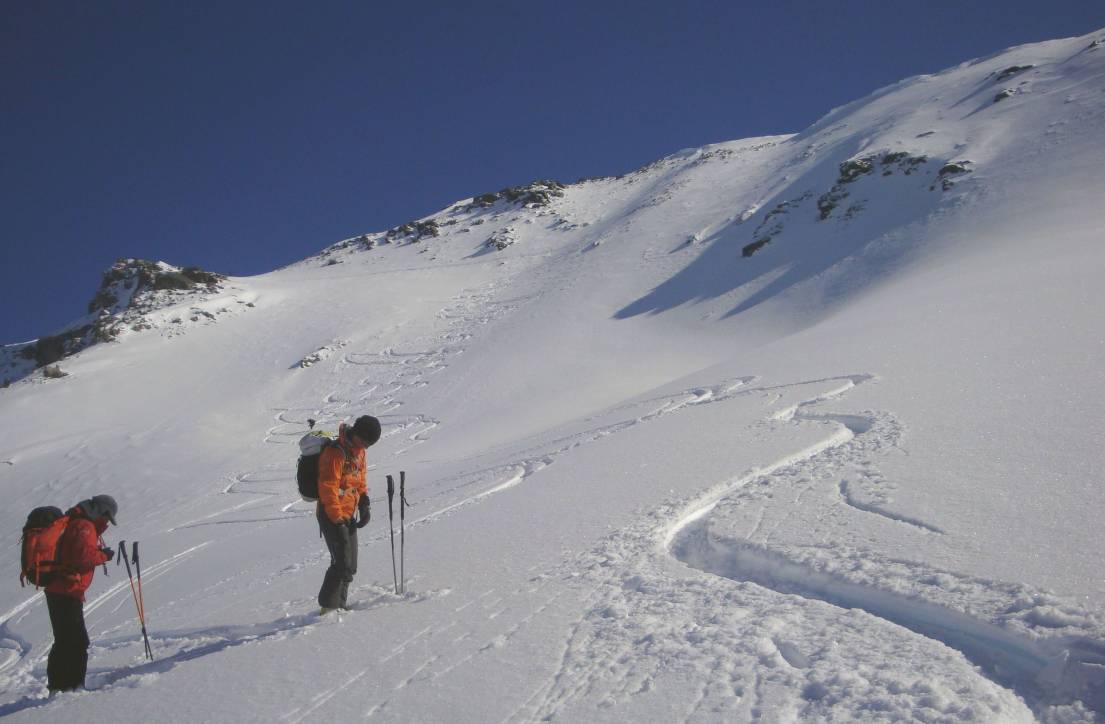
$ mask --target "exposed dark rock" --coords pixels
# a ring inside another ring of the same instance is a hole
[[[404,240],[408,240],[412,243],[416,243],[425,238],[431,238],[436,237],[440,234],[439,224],[433,219],[424,221],[412,221],[389,230],[384,237],[390,242]]]
[[[956,178],[964,174],[973,172],[968,166],[973,162],[966,160],[960,161],[948,162],[938,171],[938,178],[944,191],[950,190],[954,186]],[[935,184],[929,188],[935,189]]]
[[[93,314],[99,311],[118,312],[117,308],[121,301],[121,293],[126,292],[128,300],[132,300],[141,292],[151,290],[189,290],[201,286],[214,291],[226,279],[225,275],[205,271],[196,267],[187,267],[178,270],[158,263],[139,259],[119,259],[103,276],[100,288],[89,304],[88,311]]]
[[[1035,67],[1035,65],[1030,64],[1028,65],[1015,65],[998,72],[996,80],[1001,81]]]
[[[948,162],[938,171],[938,176],[942,178],[949,175],[967,173],[971,172],[967,165],[972,163],[969,161],[958,161],[956,162]]]
[[[548,206],[554,198],[562,197],[566,185],[554,180],[536,180],[525,186],[509,187],[498,192],[481,194],[473,199],[468,209],[488,208],[500,200],[530,208],[535,208]]]
[[[750,257],[757,251],[770,242],[770,238],[766,238],[762,239],[758,239],[750,244],[745,245],[742,249],[742,257]]]
[[[898,171],[910,176],[929,160],[926,156],[915,156],[903,151],[898,151],[849,160],[840,164],[838,178],[831,189],[817,200],[820,221],[827,220],[833,212],[849,195],[848,186],[856,181],[861,177],[870,173],[879,165],[882,169],[882,176],[889,176]],[[849,219],[855,216],[863,207],[862,203],[850,205],[845,217]]]
[[[515,243],[514,230],[510,227],[506,227],[495,232],[485,241],[484,246],[489,249],[502,250]]]
[[[840,173],[838,181],[841,184],[852,183],[861,176],[871,172],[875,166],[872,158],[861,158],[843,162],[840,166]]]
[[[764,215],[763,219],[753,232],[754,241],[742,248],[742,256],[747,258],[767,244],[776,236],[782,232],[784,228],[782,217],[812,197],[813,193],[808,191],[797,198],[781,202]]]
[[[492,206],[499,199],[499,195],[495,193],[485,193],[474,198],[472,206],[477,207],[484,208]]]
[[[165,264],[137,259],[120,259],[103,274],[100,287],[88,305],[89,317],[58,334],[43,337],[20,348],[12,357],[34,362],[34,368],[44,368],[97,343],[114,341],[127,325],[137,331],[150,328],[144,314],[181,300],[183,293],[194,291],[217,291],[226,277],[194,267],[178,268]]]
[[[1017,93],[1016,89],[1004,89],[995,95],[993,99],[993,103],[996,103],[1013,96]]]
[[[66,353],[66,340],[62,335],[39,338],[33,348],[36,366],[40,367],[51,364],[63,358]]]

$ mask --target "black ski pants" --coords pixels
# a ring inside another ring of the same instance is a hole
[[[357,528],[351,523],[336,524],[330,521],[320,503],[317,507],[317,516],[320,528],[331,557],[331,562],[325,574],[318,598],[319,605],[323,608],[345,608],[347,604],[348,590],[357,570]]]
[[[90,643],[84,619],[82,601],[66,595],[49,592],[45,594],[54,638],[54,642],[49,654],[47,667],[48,687],[51,691],[62,690],[73,690],[84,686],[87,668],[88,650]]]

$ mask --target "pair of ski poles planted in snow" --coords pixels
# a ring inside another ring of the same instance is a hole
[[[149,660],[154,660],[147,632],[144,611],[144,601],[142,593],[142,588],[138,549],[138,541],[132,543],[131,555],[128,559],[125,542],[121,540],[118,547],[118,557],[116,561],[116,566],[121,561],[125,564],[133,597],[136,605],[139,620],[144,641],[145,653]],[[137,578],[137,586],[131,570],[131,560],[133,560],[134,568]]]
[[[395,483],[392,475],[386,475],[389,509],[389,526],[391,542],[391,552],[393,568],[393,576],[396,594],[405,593],[404,553],[405,549],[405,508],[410,506],[405,497],[405,471],[400,471],[400,485],[399,489],[400,501],[399,505],[400,509],[401,532],[400,539],[400,557],[398,574],[396,570],[393,517],[393,501],[395,493]]]

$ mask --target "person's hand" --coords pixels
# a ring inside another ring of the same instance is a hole
[[[106,562],[109,562],[113,560],[115,553],[114,549],[108,547],[104,547],[100,549],[102,553],[106,556]]]
[[[363,495],[358,502],[359,520],[357,524],[357,528],[363,528],[368,524],[371,518],[371,508],[369,499],[367,495]]]

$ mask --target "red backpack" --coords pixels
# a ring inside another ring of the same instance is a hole
[[[63,567],[59,559],[60,539],[70,519],[58,507],[44,506],[31,511],[23,528],[20,582],[23,587],[28,580],[37,587],[45,586],[63,572]]]

